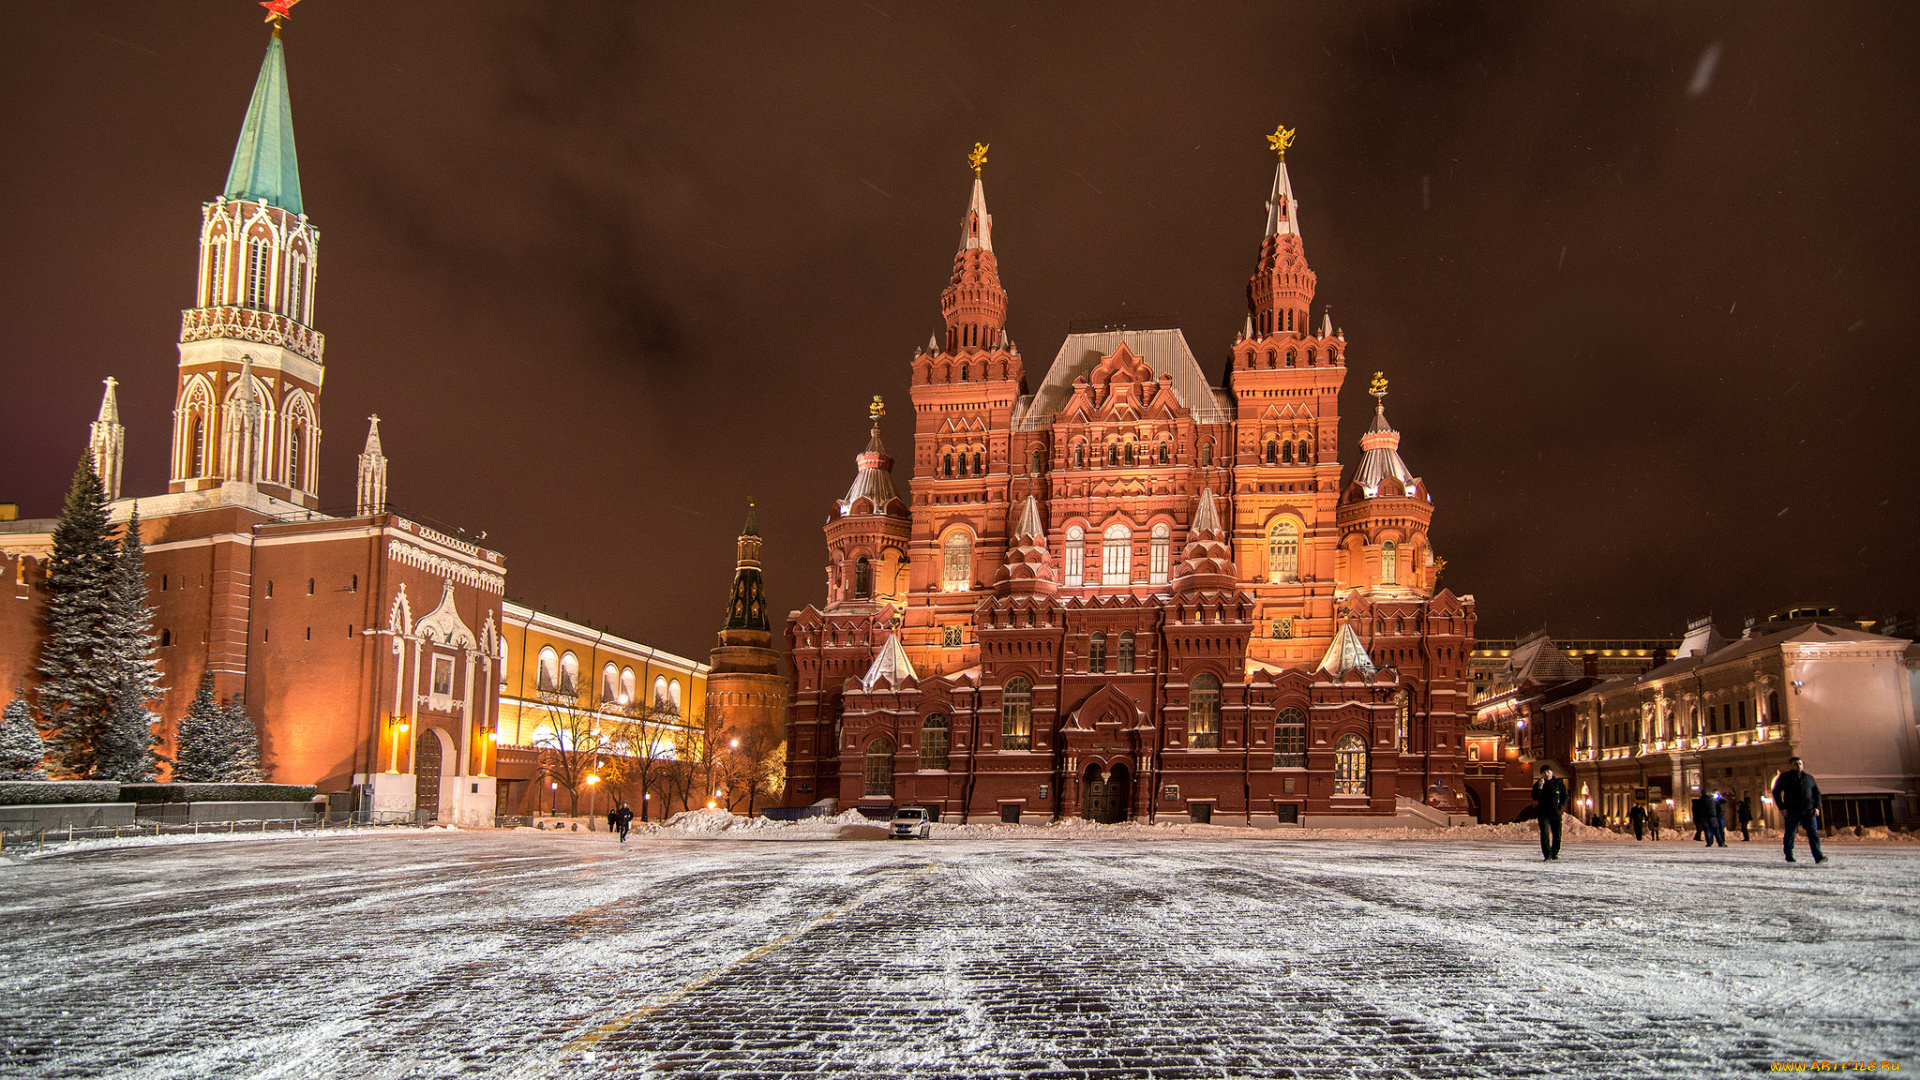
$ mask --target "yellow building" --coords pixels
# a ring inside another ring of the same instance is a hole
[[[674,757],[675,749],[703,728],[709,665],[506,600],[503,605],[498,722],[499,813],[518,814],[557,804],[564,812],[570,804],[564,751],[574,746],[576,731],[599,730],[603,721],[623,722],[652,742],[655,759]],[[606,735],[609,755],[632,749]]]

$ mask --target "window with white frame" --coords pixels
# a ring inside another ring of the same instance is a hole
[[[1152,526],[1150,552],[1150,584],[1166,584],[1169,577],[1170,553],[1170,527],[1164,522],[1158,522]]]
[[[619,698],[619,678],[617,665],[609,661],[603,668],[600,694],[601,704],[617,703]]]
[[[264,238],[255,237],[248,241],[248,254],[246,306],[257,309],[268,307],[268,282],[270,266],[270,245]]]
[[[1079,587],[1083,585],[1085,531],[1080,525],[1073,525],[1066,532],[1066,545],[1064,553],[1064,583],[1066,587]]]
[[[559,692],[568,695],[577,695],[579,683],[579,662],[577,656],[570,651],[562,655],[560,662],[560,671]]]
[[[1090,638],[1088,654],[1088,674],[1105,674],[1106,646],[1107,640],[1105,632],[1096,631]]]
[[[1276,768],[1300,768],[1306,765],[1306,717],[1302,710],[1290,707],[1280,711],[1276,719],[1274,739],[1274,763]]]
[[[558,653],[552,647],[543,647],[539,654],[537,678],[537,691],[558,692],[560,673]]]
[[[1299,528],[1292,520],[1281,520],[1273,524],[1269,532],[1269,581],[1296,581],[1298,574]]]
[[[1106,530],[1104,535],[1102,559],[1102,586],[1125,586],[1131,584],[1131,531],[1123,524],[1115,523]]]
[[[1335,768],[1334,795],[1366,795],[1368,790],[1367,775],[1367,765],[1368,751],[1365,740],[1358,734],[1348,734],[1339,739],[1335,749]]]
[[[943,540],[943,591],[954,592],[965,592],[971,587],[971,562],[972,548],[970,535],[962,529],[956,529]]]
[[[1194,677],[1189,696],[1188,730],[1190,748],[1217,748],[1219,744],[1220,716],[1220,681],[1211,674],[1202,673]]]
[[[1391,585],[1397,583],[1398,550],[1396,544],[1390,540],[1382,544],[1381,555],[1381,575],[1380,579],[1382,584]]]
[[[1001,750],[1026,750],[1030,748],[1031,730],[1031,685],[1026,679],[1017,677],[1005,683],[1002,697],[1003,727],[1000,745]]]
[[[301,322],[304,309],[304,289],[306,261],[303,255],[296,253],[290,255],[288,273],[288,312],[291,319],[296,322]]]
[[[1117,655],[1118,673],[1123,674],[1132,674],[1135,669],[1135,635],[1133,631],[1125,631],[1120,636]]]

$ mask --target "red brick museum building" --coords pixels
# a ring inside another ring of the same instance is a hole
[[[1323,311],[1313,326],[1314,275],[1304,256],[1296,202],[1282,157],[1247,293],[1248,317],[1216,387],[1178,329],[1115,329],[1067,335],[1035,391],[1011,339],[983,185],[977,172],[950,283],[940,296],[945,328],[910,363],[915,434],[908,490],[896,487],[877,421],[848,491],[828,512],[828,597],[789,617],[788,805],[925,805],[952,819],[1148,821],[1160,816],[1266,821],[1393,814],[1403,800],[1461,813],[1475,613],[1473,599],[1439,588],[1429,529],[1434,505],[1426,483],[1407,469],[1384,411],[1384,379],[1352,470],[1340,462],[1338,394],[1349,373],[1349,343]]]

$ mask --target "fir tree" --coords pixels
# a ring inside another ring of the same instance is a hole
[[[16,696],[0,715],[0,780],[45,780],[48,776],[42,766],[45,755],[45,746],[26,700]]]
[[[260,783],[264,778],[258,732],[241,699],[237,695],[224,711],[222,735],[228,749],[223,781]]]
[[[151,630],[153,612],[148,603],[148,587],[144,565],[144,546],[136,502],[121,538],[106,600],[106,613],[101,630],[103,645],[99,660],[114,667],[114,694],[104,743],[99,752],[99,778],[133,782],[151,780],[156,768],[154,718],[146,706],[162,694],[157,663],[152,659],[154,640]]]
[[[83,456],[61,517],[53,532],[53,549],[47,565],[46,641],[41,650],[38,703],[57,771],[71,777],[88,778],[95,774],[102,745],[111,725],[118,670],[110,658],[105,626],[118,552],[109,532],[106,499],[90,456]]]
[[[228,751],[221,737],[225,711],[215,700],[213,675],[210,669],[203,674],[196,694],[179,724],[173,774],[175,780],[182,782],[214,782],[224,780]]]

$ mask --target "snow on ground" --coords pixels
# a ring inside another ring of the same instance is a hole
[[[1713,850],[1569,834],[1562,862],[1541,863],[1535,843],[1459,829],[1392,840],[1264,831],[1259,842],[1191,833],[1177,843],[1156,827],[1044,828],[911,843],[728,843],[739,824],[708,815],[678,820],[622,847],[585,832],[362,830],[353,844],[271,840],[85,849],[0,866],[0,1075],[146,1077],[569,1077],[587,1074],[787,1077],[1746,1076],[1775,1060],[1920,1062],[1920,847],[1889,843],[1835,843],[1827,866],[1781,863],[1777,839]]]

